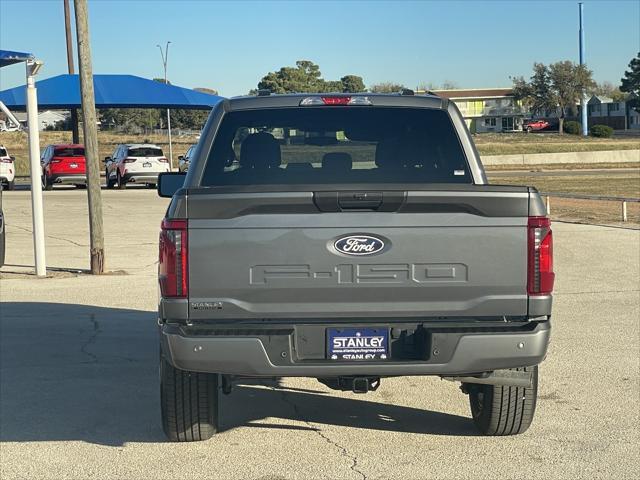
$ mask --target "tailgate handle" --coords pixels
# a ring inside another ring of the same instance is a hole
[[[317,208],[322,212],[333,212],[366,210],[384,212],[393,212],[398,211],[405,201],[406,197],[406,192],[402,191],[379,191],[375,192],[359,191],[321,191],[319,192],[314,192],[314,202]]]
[[[383,204],[383,196],[382,192],[339,192],[338,197],[338,205],[341,210],[376,210]]]

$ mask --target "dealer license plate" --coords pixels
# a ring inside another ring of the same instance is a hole
[[[70,168],[77,168],[78,166],[78,164],[76,163],[71,163],[69,164]]]
[[[331,328],[327,330],[327,357],[332,360],[359,361],[386,360],[388,357],[388,328]]]

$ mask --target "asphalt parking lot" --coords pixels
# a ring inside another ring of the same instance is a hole
[[[29,274],[32,255],[30,204],[28,191],[4,192],[4,207],[8,225],[7,264],[0,273],[0,478],[132,478],[369,479],[382,478],[497,479],[604,478],[631,479],[639,477],[640,320],[640,230],[556,223],[554,228],[556,283],[553,336],[548,359],[542,364],[538,409],[533,425],[525,435],[501,438],[478,437],[471,422],[467,400],[455,384],[430,377],[384,379],[379,390],[365,396],[331,391],[312,379],[295,379],[242,385],[222,401],[223,433],[204,443],[172,444],[165,441],[160,422],[155,321],[157,232],[167,202],[148,189],[132,188],[125,191],[103,191],[107,268],[112,274],[96,277],[77,272],[88,267],[88,230],[85,190],[59,190],[44,193],[48,264],[54,268],[51,278],[38,279]]]

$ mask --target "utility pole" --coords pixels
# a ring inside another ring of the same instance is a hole
[[[73,57],[73,47],[71,29],[69,0],[63,0],[64,8],[65,25],[66,45],[67,52],[68,72],[70,75],[75,73]],[[71,108],[71,115],[72,137],[72,143],[77,144],[79,143],[78,114],[76,108]]]
[[[580,65],[585,65],[585,53],[583,19],[583,4],[581,1],[579,4],[579,57]],[[583,89],[581,99],[581,110],[582,132],[583,137],[588,135],[588,127],[587,104],[587,98],[585,89]]]
[[[86,166],[90,237],[90,256],[91,274],[98,274],[104,273],[104,242],[101,193],[100,186],[100,168],[97,135],[97,121],[93,80],[88,20],[87,0],[74,0],[78,54],[79,73],[80,81]]]
[[[171,43],[171,41],[167,41],[164,52],[158,43],[157,46],[160,50],[164,71],[164,77],[165,85],[167,85],[167,73],[168,51],[169,46]],[[170,109],[167,109],[167,122],[168,132],[169,150],[170,164],[172,170],[173,168],[172,142]]]

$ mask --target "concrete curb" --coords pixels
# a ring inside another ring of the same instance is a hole
[[[556,164],[623,163],[640,163],[640,149],[638,150],[622,150],[600,151],[571,152],[557,153],[529,154],[495,155],[482,156],[481,158],[484,165],[533,165]]]

